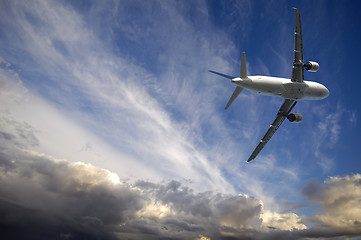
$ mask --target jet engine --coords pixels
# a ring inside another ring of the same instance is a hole
[[[311,72],[317,72],[319,69],[319,64],[317,62],[309,61],[308,62],[304,64],[305,69]]]
[[[293,114],[289,114],[287,117],[287,119],[291,122],[301,122],[303,118],[303,116],[301,114],[297,113],[291,113]]]

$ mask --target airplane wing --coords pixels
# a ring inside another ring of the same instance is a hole
[[[294,43],[294,57],[291,81],[296,82],[302,82],[304,79],[303,55],[302,31],[301,24],[301,17],[299,11],[295,8],[296,13],[295,14],[295,22]]]
[[[296,105],[297,101],[293,100],[285,99],[284,103],[282,105],[279,110],[275,119],[264,136],[247,161],[248,162],[249,162],[255,158],[263,148],[273,135],[282,123],[284,120],[289,114],[295,105]]]

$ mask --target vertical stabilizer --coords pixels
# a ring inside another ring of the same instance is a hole
[[[242,52],[241,65],[240,76],[241,80],[242,78],[246,78],[248,77],[247,70],[246,59],[245,52]]]

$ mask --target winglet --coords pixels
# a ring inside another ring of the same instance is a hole
[[[241,64],[240,77],[241,79],[246,78],[248,77],[247,70],[246,57],[245,52],[242,52]]]
[[[254,159],[255,158],[250,157],[249,158],[246,162],[248,163]]]

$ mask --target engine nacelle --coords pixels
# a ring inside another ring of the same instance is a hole
[[[309,61],[308,62],[304,64],[305,69],[311,72],[317,72],[319,69],[319,64],[317,62]]]
[[[289,114],[287,117],[287,119],[291,122],[301,122],[303,118],[303,116],[301,114],[297,113],[291,113],[293,114]]]

